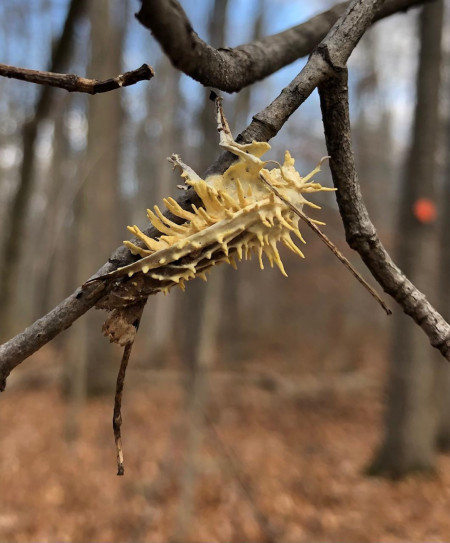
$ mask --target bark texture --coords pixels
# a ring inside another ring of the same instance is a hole
[[[439,264],[439,277],[438,294],[443,314],[447,321],[450,319],[450,154],[446,154],[446,168],[444,174],[444,180],[443,197],[440,210],[441,212],[441,221],[440,244],[439,251],[440,255]],[[441,366],[438,370],[442,376],[439,379],[439,395],[440,407],[437,441],[438,447],[441,451],[450,452],[450,368]],[[450,146],[450,119],[447,119],[446,138],[444,145],[447,150]],[[450,95],[450,81],[447,81],[447,95]]]
[[[206,43],[197,35],[183,9],[177,0],[142,0],[142,5],[137,17],[140,22],[150,30],[174,65],[176,67],[205,86],[213,87],[226,92],[236,92],[249,85],[270,75],[283,67],[308,54],[326,35],[332,26],[345,12],[352,2],[343,2],[303,23],[283,32],[234,48],[216,48]],[[423,2],[407,0],[387,0],[376,16],[377,20]]]
[[[83,253],[83,267],[80,271],[80,281],[107,256],[100,253],[120,235],[124,225],[120,225],[116,219],[120,214],[119,192],[120,174],[120,143],[122,123],[122,111],[119,93],[110,93],[103,96],[92,96],[89,101],[89,127],[87,153],[88,174],[82,192],[82,207],[80,225],[80,249]],[[107,74],[120,72],[122,64],[123,31],[119,23],[123,13],[122,2],[115,0],[97,0],[89,6],[91,26],[91,60],[89,71],[102,77]],[[111,391],[114,385],[116,371],[111,362],[113,355],[113,348],[105,343],[98,334],[104,316],[94,311],[87,318],[85,324],[87,346],[85,350],[86,359],[88,395]]]

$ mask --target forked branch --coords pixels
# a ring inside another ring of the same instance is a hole
[[[205,86],[211,87],[227,92],[237,92],[243,88],[264,78],[311,52],[326,35],[332,26],[345,12],[352,2],[342,2],[302,23],[287,30],[251,43],[232,48],[215,49],[201,39],[194,30],[185,12],[177,0],[142,0],[142,6],[136,16],[141,23],[151,31],[174,66]],[[423,0],[387,0],[375,16],[375,21],[423,3]]]
[[[439,350],[444,357],[450,361],[450,326],[434,307],[430,303],[422,292],[418,290],[396,265],[382,244],[370,219],[362,197],[352,149],[348,101],[347,70],[341,70],[338,74],[319,85],[319,90],[327,148],[331,156],[330,165],[334,184],[337,189],[337,199],[346,234],[347,243],[358,252],[372,274],[385,291],[394,298],[404,311],[408,315],[421,327],[428,337],[432,346]]]

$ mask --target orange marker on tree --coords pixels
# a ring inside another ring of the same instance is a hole
[[[416,219],[420,222],[424,224],[431,224],[436,220],[437,216],[437,209],[435,203],[429,198],[422,197],[416,200],[413,205],[413,213]]]

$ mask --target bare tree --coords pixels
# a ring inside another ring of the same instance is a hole
[[[101,258],[99,243],[106,239],[110,243],[120,235],[121,228],[115,218],[120,216],[120,186],[120,147],[122,111],[120,93],[109,93],[104,96],[93,96],[89,103],[89,128],[86,160],[88,173],[82,192],[82,206],[80,222],[80,250],[85,255],[81,260],[80,278],[85,277]],[[123,20],[124,8],[121,2],[114,0],[99,0],[89,6],[91,26],[91,59],[89,71],[101,77],[120,72],[122,63],[121,56],[123,41]],[[95,331],[101,324],[101,317],[93,312],[86,322],[86,338],[87,346],[85,350],[87,371],[87,380],[88,392],[95,393],[112,390],[115,373],[115,369],[111,363],[113,352],[112,348],[100,341]]]
[[[449,281],[450,259],[450,155],[446,153],[446,158],[443,185],[443,196],[441,206],[441,225],[439,250],[440,248],[438,294],[440,301],[443,314],[448,321],[450,318],[450,286]],[[443,451],[450,452],[450,420],[449,416],[450,408],[450,370],[446,366],[437,368],[440,375],[438,387],[439,387],[439,401],[440,399],[437,439],[438,448]],[[444,143],[442,148],[447,149],[450,144],[450,116],[446,121]],[[446,90],[447,97],[450,96],[450,81],[447,79]]]
[[[235,364],[237,368],[242,356],[241,343],[239,339],[243,324],[243,320],[242,301],[240,295],[245,279],[242,274],[237,274],[233,268],[228,267],[223,270],[224,279],[224,283],[222,295],[222,308],[221,327],[224,328],[226,336],[233,338],[233,341],[227,341],[225,345],[225,357],[229,363]],[[235,98],[234,102],[233,117],[231,123],[231,127],[234,132],[238,130],[240,126],[244,125],[249,114],[252,95],[252,86],[247,86],[240,90]],[[263,33],[264,17],[266,10],[266,2],[262,1],[254,21],[251,38],[253,42],[261,39]],[[258,287],[263,289],[268,280],[261,276],[257,279],[261,282]],[[267,306],[271,303],[268,301]]]
[[[161,106],[154,116],[155,120],[158,120],[162,128],[160,137],[158,139],[158,155],[169,156],[172,151],[174,143],[179,148],[182,139],[179,123],[180,104],[182,100],[180,86],[180,73],[173,68],[165,57],[161,57],[157,70],[160,76],[164,91],[160,99]],[[155,299],[155,309],[151,317],[151,324],[148,337],[148,343],[151,347],[151,364],[157,366],[162,366],[169,353],[173,353],[176,346],[173,331],[176,320],[177,292],[169,296],[160,296]],[[153,200],[159,203],[172,192],[174,175],[164,162],[158,161],[154,169],[158,172],[156,183],[152,186]]]
[[[36,285],[33,312],[36,318],[49,309],[50,297],[53,283],[58,281],[58,273],[55,268],[57,253],[56,249],[58,233],[61,226],[58,222],[61,212],[61,196],[70,183],[70,177],[68,165],[70,158],[70,146],[65,128],[66,117],[65,113],[69,100],[65,99],[57,104],[54,126],[52,161],[49,170],[47,182],[45,188],[47,201],[43,215],[34,235],[33,243],[39,243],[42,249],[35,265]],[[77,277],[72,277],[73,282],[77,281]]]

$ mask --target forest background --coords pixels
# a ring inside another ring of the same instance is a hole
[[[268,540],[299,541],[323,540],[370,541],[443,540],[449,532],[450,462],[445,452],[450,444],[448,397],[450,370],[413,323],[390,301],[395,316],[388,318],[347,271],[312,233],[306,232],[305,261],[283,252],[288,278],[271,269],[260,271],[256,261],[214,270],[207,284],[195,280],[185,291],[150,299],[136,340],[124,397],[124,441],[128,464],[125,478],[116,478],[111,420],[112,398],[120,351],[101,336],[102,313],[91,311],[12,374],[0,404],[0,541]],[[127,235],[126,224],[146,225],[145,209],[178,192],[179,178],[165,159],[174,152],[198,172],[203,172],[219,152],[213,104],[208,100],[209,91],[173,67],[147,29],[136,21],[137,1],[98,0],[88,6],[74,0],[20,0],[0,5],[0,61],[5,64],[47,70],[71,7],[81,5],[59,70],[103,80],[148,63],[156,70],[154,79],[102,95],[90,96],[54,89],[43,99],[43,87],[0,77],[0,249],[2,256],[0,341],[8,339],[54,306],[97,270]],[[449,313],[448,228],[445,221],[450,181],[447,134],[449,125],[448,12],[443,16],[444,2],[427,3],[428,34],[420,8],[392,16],[370,27],[349,60],[349,84],[353,142],[366,205],[386,247],[401,259],[416,283],[444,315]],[[331,7],[333,2],[186,0],[182,4],[198,34],[214,46],[234,46],[278,32]],[[314,92],[271,143],[270,158],[280,159],[289,148],[301,173],[309,173],[326,152],[318,94]],[[307,61],[303,58],[234,95],[224,94],[224,108],[235,135],[289,83]],[[421,178],[425,193],[410,188],[419,92],[436,108],[428,179]],[[333,193],[313,198],[323,209],[311,215],[326,222],[325,232],[366,278],[370,277],[358,256],[347,247]],[[421,79],[418,67],[425,57],[437,68]],[[323,185],[333,186],[327,165],[317,178]],[[428,35],[443,37],[438,54]],[[423,200],[432,204],[431,216],[421,214]],[[413,244],[413,265],[401,249]],[[418,89],[425,79],[435,91]]]

